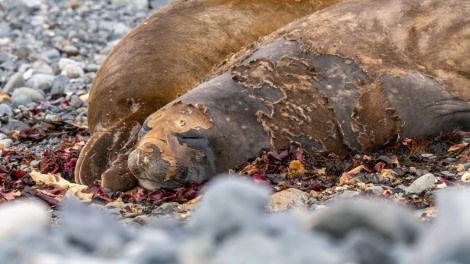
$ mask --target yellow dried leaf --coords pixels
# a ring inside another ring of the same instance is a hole
[[[30,174],[33,179],[36,183],[40,182],[46,184],[53,184],[61,188],[66,189],[72,184],[70,182],[57,175],[49,173],[47,174],[40,174],[42,173],[36,171],[32,171]]]
[[[456,170],[459,172],[461,172],[465,170],[465,168],[464,164],[457,164],[456,166]]]
[[[469,143],[464,143],[460,144],[456,144],[449,147],[448,152],[451,152],[465,148],[468,144]]]
[[[93,193],[84,193],[81,191],[87,188],[87,186],[77,184],[73,184],[68,190],[66,194],[66,197],[74,197],[79,199],[85,202],[91,202],[93,197]]]
[[[298,174],[302,174],[307,172],[304,167],[302,163],[301,162],[297,160],[294,160],[290,162],[287,175],[290,180],[294,175]]]
[[[321,175],[326,175],[326,167],[319,169],[317,169],[318,174]]]
[[[382,180],[387,179],[394,180],[398,174],[394,171],[390,169],[383,169],[379,176]]]
[[[339,177],[339,181],[338,185],[341,186],[345,184],[351,183],[350,182],[352,178],[352,177],[348,172],[344,172],[340,178]]]
[[[364,167],[365,166],[362,165],[358,166],[355,168],[347,172],[350,176],[352,176],[360,172],[361,172]]]
[[[30,175],[36,183],[40,182],[41,183],[47,184],[55,182],[55,179],[52,174],[43,174],[37,171],[32,171],[30,174]]]

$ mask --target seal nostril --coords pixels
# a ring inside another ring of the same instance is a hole
[[[146,143],[133,151],[129,156],[128,161],[128,166],[130,171],[139,181],[142,186],[147,189],[153,189],[165,187],[169,187],[169,183],[165,181],[165,178],[169,168],[170,168],[170,164],[162,158],[160,151],[158,147],[150,143]]]

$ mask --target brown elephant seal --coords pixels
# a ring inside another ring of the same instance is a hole
[[[196,85],[231,53],[236,52],[244,46],[303,16],[340,1],[335,0],[177,0],[149,17],[128,34],[112,51],[101,66],[90,89],[88,115],[88,124],[91,137],[81,152],[75,171],[75,179],[77,183],[91,185],[94,181],[102,179],[102,185],[113,190],[126,190],[136,185],[137,181],[130,173],[127,166],[127,153],[136,143],[137,134],[144,120],[152,113]]]
[[[371,150],[395,142],[400,137],[415,137],[439,133],[453,128],[470,129],[470,33],[469,3],[465,1],[358,0],[344,3],[321,11],[297,21],[274,33],[239,63],[234,64],[232,69],[202,84],[149,116],[140,131],[138,147],[129,155],[128,163],[130,170],[145,188],[172,188],[187,180],[203,181],[217,173],[235,167],[260,154],[262,150],[287,148],[290,144],[301,145],[310,151],[342,153]]]

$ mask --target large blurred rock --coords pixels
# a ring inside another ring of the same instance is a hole
[[[0,217],[1,221],[0,228],[0,246],[3,246],[20,233],[36,231],[43,228],[49,224],[50,218],[50,214],[47,210],[47,207],[42,203],[38,201],[20,201],[12,203],[3,203],[0,207]]]
[[[468,208],[470,201],[470,189],[461,189],[451,188],[441,191],[437,197],[437,207],[439,214],[436,220],[424,234],[419,241],[418,245],[413,251],[413,256],[408,263],[410,264],[415,263],[440,264],[443,263],[470,263],[470,212]]]
[[[188,224],[189,228],[200,234],[221,238],[239,229],[255,219],[266,213],[265,207],[270,197],[270,190],[266,187],[257,185],[251,181],[238,177],[233,177],[222,175],[209,185],[207,191],[204,195]]]
[[[327,209],[319,211],[315,216],[314,221],[314,230],[325,232],[330,235],[337,238],[344,238],[354,231],[362,230],[370,234],[374,234],[386,240],[393,242],[398,242],[413,243],[419,237],[422,227],[420,222],[416,219],[411,211],[387,201],[368,199],[353,198],[348,200],[339,200]]]

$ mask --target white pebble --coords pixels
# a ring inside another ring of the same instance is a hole
[[[412,193],[417,194],[418,194],[425,190],[435,183],[436,179],[434,175],[432,173],[428,173],[424,175],[415,180],[410,186],[406,187],[404,187],[405,192],[408,194]]]
[[[6,242],[10,239],[18,234],[42,228],[48,225],[50,221],[50,214],[44,204],[37,201],[32,203],[31,201],[25,202],[19,202],[7,203],[0,205],[0,217],[1,221],[0,230],[0,245]]]
[[[47,114],[44,118],[45,121],[54,122],[59,122],[60,120],[59,116],[57,115],[51,114]]]
[[[58,65],[60,70],[62,70],[61,74],[66,76],[71,79],[77,78],[83,76],[84,72],[82,68],[79,63],[73,60],[65,58],[61,58],[59,61]]]
[[[466,172],[466,173],[462,175],[461,180],[461,181],[466,182],[470,182],[470,172]]]
[[[6,138],[5,139],[1,139],[0,141],[0,145],[1,145],[5,147],[11,147],[13,144],[13,140]]]

